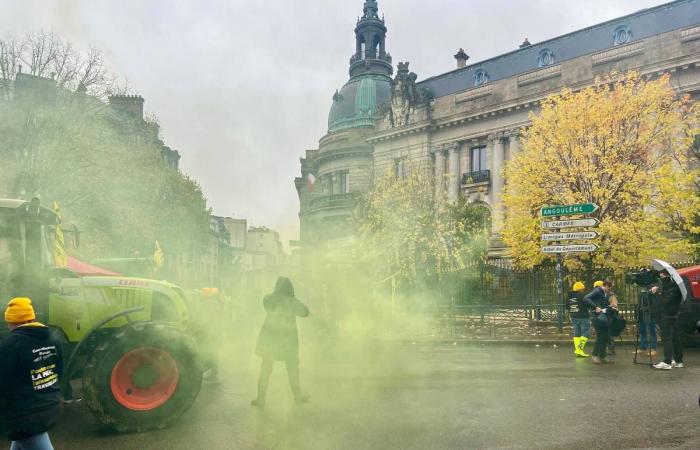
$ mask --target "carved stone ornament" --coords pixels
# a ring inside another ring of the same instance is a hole
[[[417,75],[413,72],[409,72],[409,62],[399,62],[397,73],[391,84],[391,97],[388,114],[391,127],[400,127],[409,124],[417,106],[423,102],[429,101],[430,97],[427,92],[420,91],[416,85]]]

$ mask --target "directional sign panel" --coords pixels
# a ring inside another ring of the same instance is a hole
[[[592,218],[588,218],[584,219],[563,220],[551,221],[543,221],[540,226],[545,229],[573,228],[580,227],[597,227],[600,222],[599,220]]]
[[[597,250],[598,246],[594,244],[582,244],[578,245],[560,245],[546,246],[542,247],[542,252],[550,254],[562,253],[587,252],[593,252]]]
[[[584,214],[590,214],[597,210],[599,206],[592,203],[586,203],[584,204],[560,205],[542,207],[540,211],[543,217],[562,216]]]
[[[556,241],[575,240],[594,239],[598,237],[598,233],[593,231],[585,231],[581,232],[570,232],[560,233],[542,234],[541,239],[545,241]]]

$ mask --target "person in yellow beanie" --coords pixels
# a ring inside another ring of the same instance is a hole
[[[4,414],[7,424],[8,439],[12,441],[11,449],[26,449],[53,450],[48,431],[56,422],[59,414],[61,399],[60,382],[63,367],[61,346],[51,336],[49,328],[37,321],[31,299],[24,297],[11,299],[4,313],[4,317],[11,334],[0,343],[0,414]]]
[[[573,332],[574,354],[578,357],[588,357],[591,356],[584,351],[585,346],[590,336],[590,314],[588,304],[583,301],[584,296],[585,286],[583,282],[577,281],[572,287],[566,304],[573,327]]]

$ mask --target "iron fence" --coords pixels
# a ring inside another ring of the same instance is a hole
[[[437,332],[447,336],[458,337],[472,334],[491,338],[511,334],[545,336],[569,332],[569,321],[564,302],[571,286],[577,281],[584,280],[588,290],[592,289],[593,280],[610,279],[613,283],[613,290],[618,298],[620,314],[630,323],[623,335],[634,336],[635,312],[641,287],[624,282],[625,275],[603,270],[590,272],[578,271],[567,271],[564,275],[564,291],[561,295],[557,293],[555,268],[546,267],[529,270],[517,270],[509,260],[495,260],[470,266],[462,270],[446,273],[430,288],[437,296],[434,314]],[[673,264],[677,269],[698,263],[687,261]]]

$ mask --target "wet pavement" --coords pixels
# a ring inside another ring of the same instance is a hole
[[[328,346],[302,358],[302,381],[313,400],[305,406],[293,405],[282,364],[275,366],[266,409],[259,410],[248,405],[255,391],[256,358],[252,356],[230,362],[222,371],[221,385],[205,384],[196,404],[173,428],[140,434],[119,435],[104,431],[82,404],[69,405],[52,436],[56,449],[452,449],[479,448],[700,448],[700,405],[700,351],[687,351],[686,368],[660,372],[632,362],[631,347],[618,348],[617,364],[595,366],[589,360],[575,359],[568,346],[500,345],[416,345],[384,346],[370,344],[339,348]]]

